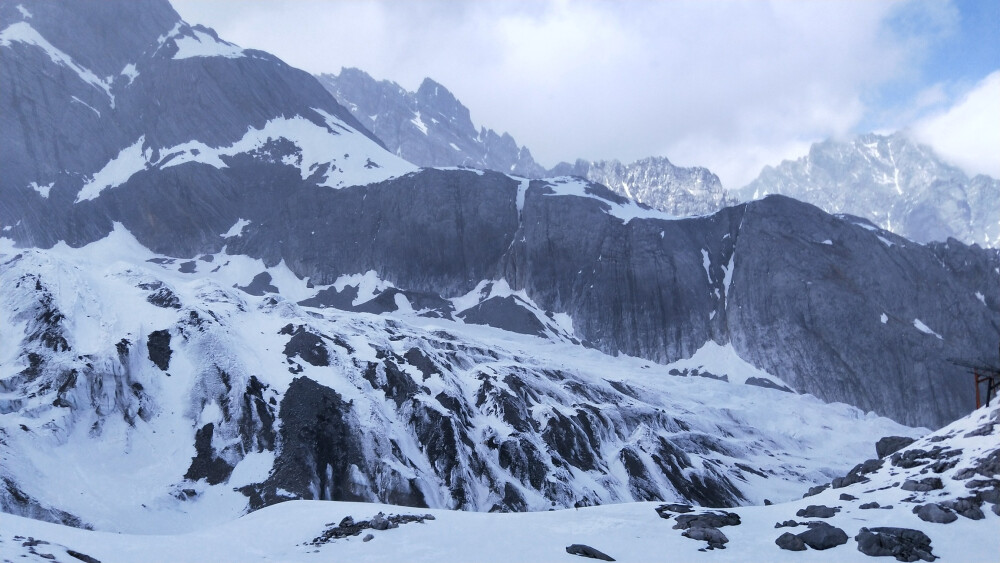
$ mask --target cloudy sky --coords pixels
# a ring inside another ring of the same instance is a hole
[[[666,156],[678,165],[704,165],[719,175],[726,187],[737,188],[752,180],[764,165],[803,155],[813,141],[865,132],[905,129],[969,172],[1000,175],[1000,1],[947,1],[936,0],[771,2],[502,0],[344,1],[308,0],[282,1],[172,0],[185,20],[215,28],[223,39],[276,54],[290,64],[314,73],[337,72],[343,67],[357,67],[414,91],[425,76],[446,85],[471,111],[474,124],[512,133],[545,167],[579,158],[632,160],[653,155]]]

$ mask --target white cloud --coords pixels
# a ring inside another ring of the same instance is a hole
[[[917,122],[912,128],[913,137],[935,149],[938,154],[971,174],[986,174],[1000,179],[1000,70],[989,75],[951,107]]]
[[[510,133],[548,167],[561,160],[618,158],[627,161],[658,153],[685,165],[704,165],[717,172],[727,187],[737,188],[753,179],[767,160],[813,141],[851,133],[866,113],[865,96],[880,86],[911,73],[927,41],[919,41],[919,32],[890,23],[905,6],[908,23],[916,14],[941,12],[940,3],[920,1],[826,2],[633,2],[569,1],[277,2],[236,3],[174,0],[184,19],[215,27],[224,38],[242,46],[269,50],[293,65],[312,72],[337,72],[343,66],[356,66],[379,78],[390,79],[413,91],[426,75],[449,87],[471,111],[475,123]]]

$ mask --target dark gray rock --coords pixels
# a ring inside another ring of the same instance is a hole
[[[900,488],[905,491],[922,492],[926,492],[934,490],[938,490],[943,488],[943,484],[940,478],[936,477],[928,477],[917,480],[918,479],[907,479]]]
[[[951,509],[963,517],[974,520],[980,520],[986,517],[980,508],[984,500],[978,497],[974,497],[960,498],[941,502],[940,505],[945,508]]]
[[[786,392],[794,392],[785,386],[776,383],[768,379],[755,377],[749,377],[744,383],[748,385],[752,385],[765,388],[773,389]]]
[[[935,503],[927,503],[929,504],[920,505],[913,507],[913,513],[917,515],[920,519],[928,522],[945,524],[953,522],[958,518],[954,511],[939,504]]]
[[[841,493],[839,497],[839,500],[844,501],[853,501],[858,499],[852,495],[845,493]]]
[[[363,542],[367,542],[372,540],[373,538],[374,540],[374,535],[370,533],[367,533],[362,539]]]
[[[782,549],[792,551],[803,551],[807,549],[803,540],[798,535],[788,532],[782,534],[775,540],[775,544]]]
[[[716,528],[712,527],[704,527],[700,526],[686,529],[682,533],[682,535],[691,539],[702,541],[707,541],[709,549],[725,549],[725,544],[729,542],[725,534]]]
[[[828,507],[824,505],[808,505],[807,507],[796,512],[796,516],[811,518],[830,518],[840,511],[840,507]]]
[[[698,514],[684,514],[678,515],[675,519],[674,529],[686,529],[702,527],[707,528],[717,528],[725,526],[733,526],[740,525],[741,521],[739,515],[735,513],[718,511]]]
[[[859,504],[859,509],[876,509],[880,508],[880,504],[878,502],[872,501],[870,502],[864,503],[860,505]]]
[[[876,453],[878,458],[882,459],[906,447],[915,442],[914,438],[898,436],[888,436],[880,439],[876,442]]]
[[[257,296],[261,296],[267,293],[279,293],[279,289],[275,286],[271,284],[272,279],[270,274],[267,272],[261,272],[255,276],[247,286],[238,286],[239,289],[251,295]]]
[[[572,544],[565,548],[567,553],[584,557],[607,561],[616,561],[612,557],[594,548],[584,544]]]
[[[831,487],[831,484],[826,484],[810,487],[806,493],[804,493],[802,498],[805,498],[816,495]]]
[[[545,326],[519,299],[513,296],[490,298],[469,309],[456,315],[467,323],[474,324],[487,325],[509,331],[536,336],[545,336]]]
[[[101,563],[100,560],[92,556],[76,551],[72,549],[66,549],[67,554],[76,559],[85,563]]]
[[[158,330],[150,333],[147,337],[147,351],[149,359],[162,371],[168,371],[172,350],[170,347],[171,337],[169,330]]]
[[[812,549],[821,550],[825,550],[845,544],[848,540],[847,534],[841,529],[822,522],[810,526],[810,529],[796,535]]]
[[[938,558],[932,554],[931,540],[927,535],[918,530],[888,527],[878,527],[876,528],[861,528],[855,539],[858,544],[858,550],[867,555],[875,557],[884,556],[893,556],[897,561],[912,562],[920,560],[931,562]]]

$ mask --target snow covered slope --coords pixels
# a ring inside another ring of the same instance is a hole
[[[847,213],[866,218],[882,228],[919,242],[944,241],[951,237],[967,243],[996,248],[1000,242],[1000,180],[981,175],[970,178],[957,168],[944,162],[932,150],[909,139],[904,132],[890,135],[867,134],[845,142],[830,140],[813,145],[808,155],[793,161],[786,161],[775,167],[765,167],[758,178],[738,192],[744,199],[759,198],[767,194],[782,194],[815,204],[829,213]]]
[[[565,550],[573,544],[585,544],[625,563],[661,560],[668,552],[672,561],[804,561],[865,562],[880,554],[904,561],[929,560],[962,563],[995,561],[1000,548],[997,487],[1000,417],[995,407],[977,412],[880,461],[882,466],[860,482],[788,503],[682,514],[684,507],[647,502],[518,514],[483,514],[360,503],[295,501],[279,504],[229,522],[178,535],[135,535],[85,531],[0,513],[0,547],[11,560],[39,561],[91,557],[103,562],[236,560],[243,561],[312,561],[318,557],[355,561],[581,561]],[[713,529],[725,537],[724,549],[707,550],[707,542],[682,535],[700,537],[705,534],[679,529],[681,519],[708,513],[719,514],[728,524]],[[926,521],[912,510],[932,504],[946,505],[962,498],[971,499],[962,504],[963,516],[946,507],[939,509],[955,517],[948,523]],[[776,544],[778,537],[807,533],[810,546],[798,545],[803,551],[786,551]],[[923,492],[907,491],[908,483],[926,480],[940,478],[941,488]],[[400,516],[417,516],[420,521],[387,524]],[[966,485],[992,480],[992,485],[970,488]]]
[[[246,257],[216,254],[183,261],[151,253],[118,225],[111,236],[77,250],[61,244],[47,251],[5,247],[0,258],[2,341],[11,343],[0,360],[0,455],[7,490],[0,490],[4,511],[107,530],[148,533],[190,530],[290,498],[352,500],[474,510],[531,510],[654,499],[729,506],[788,498],[847,469],[883,435],[919,433],[881,417],[791,392],[784,382],[741,361],[730,348],[711,345],[689,360],[665,367],[637,358],[608,356],[580,345],[569,318],[547,315],[522,292],[512,292],[503,281],[485,282],[468,295],[448,300],[396,289],[370,272],[314,287],[281,264],[270,267]]]

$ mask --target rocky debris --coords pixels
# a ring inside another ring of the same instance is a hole
[[[852,484],[866,482],[870,480],[865,476],[872,473],[884,466],[884,459],[869,459],[851,469],[845,476],[836,478],[831,482],[830,486],[835,489],[845,487]]]
[[[859,509],[876,509],[881,508],[879,503],[874,501],[870,502],[864,503],[859,506]]]
[[[913,507],[913,513],[917,515],[920,519],[928,522],[945,524],[953,522],[958,519],[954,511],[937,503],[927,503],[929,504],[920,505]]]
[[[594,548],[584,544],[572,544],[565,548],[567,553],[584,557],[607,561],[616,561],[612,557]]]
[[[795,527],[800,525],[800,523],[794,520],[786,520],[779,523],[775,523],[775,529],[786,527]]]
[[[704,541],[708,543],[707,549],[724,549],[729,540],[718,528],[725,526],[734,526],[742,524],[739,515],[734,513],[718,511],[720,512],[709,512],[698,514],[682,514],[677,516],[673,528],[683,530],[682,535],[692,539]]]
[[[930,477],[918,480],[907,479],[900,488],[903,490],[917,492],[926,492],[934,490],[938,490],[943,488],[943,484],[940,478],[936,477]]]
[[[841,493],[839,497],[839,500],[844,501],[850,501],[859,500],[855,496],[845,493]]]
[[[931,553],[931,539],[925,534],[918,530],[904,528],[886,527],[866,528],[862,527],[855,539],[858,544],[858,550],[867,555],[875,557],[882,556],[893,556],[897,561],[912,562],[920,560],[931,562],[938,558]]]
[[[432,514],[418,515],[387,515],[380,512],[370,520],[355,521],[351,516],[344,517],[337,525],[327,524],[327,529],[319,536],[310,541],[308,545],[319,546],[335,540],[360,535],[365,529],[384,530],[396,528],[400,525],[413,522],[422,523],[429,520],[436,520]],[[368,534],[362,541],[369,541],[375,536]]]
[[[831,484],[826,484],[822,485],[819,485],[811,487],[808,490],[803,496],[802,498],[805,498],[816,495],[831,487]]]
[[[945,501],[938,503],[943,507],[950,509],[962,516],[969,519],[978,520],[986,518],[980,507],[983,501],[978,497],[967,497]]]
[[[684,514],[677,516],[675,520],[674,529],[687,529],[699,527],[709,527],[716,528],[726,526],[733,526],[740,525],[741,521],[738,514],[730,512],[710,512],[699,514]]]
[[[147,296],[146,301],[158,307],[179,309],[182,307],[179,299],[169,288],[160,286],[154,292]]]
[[[821,550],[829,549],[846,543],[848,539],[846,532],[841,529],[823,522],[818,522],[811,525],[809,529],[797,535],[802,541],[812,549]]]
[[[963,437],[968,438],[974,437],[985,436],[989,435],[993,433],[996,425],[997,424],[993,422],[989,422],[963,435]]]
[[[942,446],[936,446],[929,450],[925,450],[917,448],[907,450],[900,452],[893,453],[890,459],[892,465],[904,469],[908,469],[922,465],[926,465],[930,461],[941,461],[963,454],[961,449],[946,448]]]
[[[750,377],[743,383],[750,385],[766,388],[777,390],[785,392],[794,393],[794,391],[785,386],[776,383],[768,379],[755,377]]]
[[[724,549],[729,540],[721,531],[713,527],[694,527],[683,531],[682,535],[691,539],[708,542],[708,549]]]
[[[367,533],[362,539],[363,542],[367,542],[372,540],[373,538],[374,540],[374,535],[370,533]]]
[[[789,532],[785,532],[778,537],[775,541],[776,545],[782,549],[793,551],[803,551],[807,549],[803,540],[795,534]]]
[[[795,515],[799,517],[816,518],[830,518],[840,511],[840,507],[828,507],[824,505],[810,505],[805,508],[797,511]]]
[[[899,436],[887,436],[878,440],[875,445],[877,457],[882,459],[910,445],[916,441],[914,438]]]

